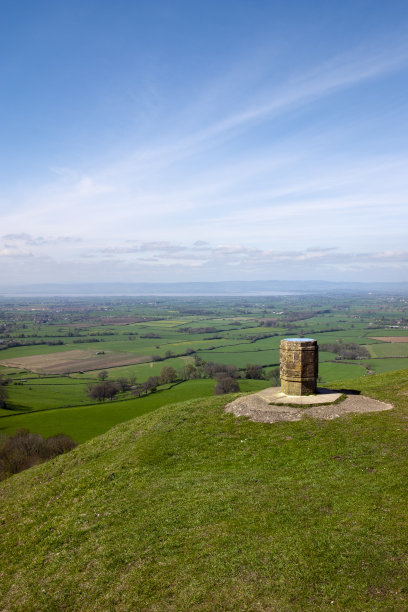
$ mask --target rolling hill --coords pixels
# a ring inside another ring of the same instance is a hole
[[[347,381],[347,387],[395,404],[394,411],[351,416],[332,421],[304,420],[292,423],[263,424],[235,418],[222,409],[231,396],[192,400],[164,407],[117,426],[66,454],[8,479],[0,485],[1,580],[1,609],[6,611],[105,610],[205,611],[224,610],[406,610],[408,606],[408,369]]]

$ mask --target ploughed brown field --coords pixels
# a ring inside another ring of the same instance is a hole
[[[370,339],[373,339],[385,342],[394,343],[408,343],[408,336],[393,336],[389,337],[370,337]]]
[[[149,361],[151,357],[124,353],[106,353],[102,355],[98,355],[91,351],[77,350],[36,355],[0,360],[0,365],[22,368],[36,373],[57,374],[65,374],[74,372],[95,370],[140,363]]]

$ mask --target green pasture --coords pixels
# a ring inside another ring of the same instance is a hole
[[[257,343],[252,343],[248,340],[246,343],[234,344],[226,344],[225,346],[221,346],[213,351],[211,353],[239,353],[237,354],[246,353],[250,353],[259,350]]]
[[[395,328],[376,328],[368,330],[367,335],[378,337],[408,337],[408,330],[399,328],[395,329]]]
[[[177,371],[188,363],[193,361],[193,357],[180,357],[178,358],[171,358],[160,361],[116,367],[107,369],[108,375],[108,380],[114,380],[122,376],[126,377],[135,376],[137,382],[142,382],[146,380],[151,376],[158,376],[163,367],[171,366]],[[91,376],[96,377],[100,370],[99,370],[85,372],[84,375],[76,374],[72,375],[78,378],[85,378]]]
[[[191,316],[187,316],[179,319],[174,319],[155,321],[140,323],[135,324],[135,327],[141,327],[142,325],[147,327],[151,327],[153,332],[153,328],[157,328],[165,330],[166,329],[178,328],[180,326],[185,325],[189,326],[189,324],[195,321],[196,317]]]
[[[89,399],[85,392],[85,384],[78,381],[63,382],[51,381],[47,383],[37,380],[30,380],[20,385],[7,385],[8,396],[7,404],[14,410],[41,410],[89,403]]]
[[[289,336],[281,335],[279,336],[274,336],[258,340],[251,342],[251,346],[253,346],[256,350],[258,349],[262,350],[279,349],[281,340],[285,337]]]
[[[135,340],[119,339],[107,337],[103,342],[90,344],[76,344],[71,346],[71,349],[76,348],[93,352],[97,352],[101,351],[117,353],[130,353],[141,357],[150,356],[155,349],[154,346],[158,343],[158,339],[142,339],[136,338]]]
[[[365,347],[369,350],[371,357],[408,357],[408,343],[403,343],[380,343]]]
[[[71,343],[66,345],[55,345],[57,346],[42,345],[24,346],[11,348],[0,351],[0,360],[29,356],[65,352],[75,349],[79,349],[86,350],[83,344],[72,345]],[[91,349],[95,351],[104,349],[94,348],[100,345],[97,343],[93,343]]]
[[[356,330],[356,334],[349,334],[345,332],[330,332],[316,333],[316,336],[311,335],[312,338],[316,339],[319,345],[328,343],[332,343],[337,341],[341,341],[345,343],[350,342],[357,344],[373,344],[377,342],[376,340],[373,340],[366,336],[361,334],[361,330]]]
[[[405,368],[408,368],[408,358],[400,357],[402,358],[386,358],[370,359],[369,361],[371,369],[377,373],[388,372]]]
[[[191,348],[194,350],[205,349],[211,346],[218,347],[233,343],[235,341],[224,339],[210,338],[211,334],[206,334],[199,337],[191,337],[189,335],[171,343],[161,344],[160,351],[156,351],[156,353],[164,353],[169,350],[178,353],[184,352],[187,348]]]
[[[279,351],[277,348],[276,350],[252,351],[245,353],[237,353],[214,351],[198,352],[199,356],[206,361],[212,361],[215,363],[221,363],[230,365],[234,365],[239,368],[243,368],[248,364],[255,364],[264,366],[275,365],[279,365]]]
[[[19,428],[26,428],[47,437],[61,432],[71,436],[76,442],[83,442],[104,432],[117,424],[158,408],[167,404],[184,401],[194,398],[212,396],[214,391],[215,381],[210,379],[198,379],[184,382],[142,397],[125,400],[116,400],[87,405],[8,416],[0,418],[0,433],[11,434]],[[241,392],[254,392],[270,385],[269,381],[241,380],[239,383]]]
[[[365,375],[365,369],[362,365],[354,364],[334,363],[324,362],[319,365],[319,376],[324,383],[328,383],[340,379],[352,379]]]
[[[323,362],[332,361],[336,358],[337,355],[334,353],[329,352],[325,351],[319,351],[318,355],[319,357],[319,362]]]
[[[211,318],[197,317],[189,321],[185,321],[179,325],[182,327],[201,328],[210,327],[214,327],[218,329],[227,329],[235,326],[235,322],[228,318],[223,317]]]

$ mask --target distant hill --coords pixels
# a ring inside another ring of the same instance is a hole
[[[267,281],[235,281],[201,282],[157,283],[92,283],[58,284],[6,285],[0,286],[0,296],[145,296],[149,295],[164,296],[232,296],[310,294],[332,294],[351,293],[355,294],[372,292],[377,293],[394,293],[404,294],[408,293],[408,283],[400,283],[372,282],[364,283],[334,282],[310,280],[306,281],[290,281],[271,280]]]
[[[259,424],[224,413],[223,406],[232,396],[201,399],[165,407],[118,426],[63,456],[5,480],[0,486],[1,579],[0,584],[0,608],[5,611],[106,610],[192,611],[245,610],[313,611],[322,610],[408,610],[408,500],[407,473],[408,369],[349,381],[347,386],[395,404],[395,410],[328,421],[305,420],[293,423]]]

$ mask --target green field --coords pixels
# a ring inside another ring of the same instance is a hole
[[[341,379],[355,378],[364,375],[365,369],[361,366],[356,364],[332,363],[327,362],[319,364],[319,376],[323,383],[329,383],[336,380]]]
[[[89,399],[85,392],[85,382],[81,382],[69,379],[65,377],[58,378],[36,379],[28,379],[27,382],[21,385],[15,385],[8,387],[9,397],[9,407],[15,410],[37,410],[75,405],[89,403]]]
[[[279,365],[279,350],[266,351],[254,351],[239,353],[225,352],[225,353],[218,351],[199,351],[198,355],[206,361],[211,361],[215,363],[222,363],[235,366],[239,368],[244,368],[248,364],[256,364],[264,366],[275,365]]]
[[[10,434],[20,428],[25,428],[48,437],[62,432],[70,436],[77,442],[83,442],[102,433],[117,424],[158,408],[169,403],[179,402],[199,397],[205,397],[213,395],[215,381],[210,379],[205,380],[192,380],[172,386],[168,389],[163,389],[143,397],[126,400],[115,400],[101,403],[69,408],[60,408],[52,410],[43,410],[26,414],[19,414],[0,418],[0,433]],[[267,381],[242,380],[239,385],[242,392],[254,392],[270,385]]]
[[[383,357],[408,357],[408,342],[406,343],[381,343],[367,346],[371,356],[380,358]]]
[[[388,372],[405,368],[408,368],[408,358],[386,358],[382,359],[369,359],[370,367],[373,371],[380,373],[383,372]]]
[[[320,346],[339,341],[364,345],[370,352],[372,358],[365,361],[375,373],[388,371],[408,365],[408,344],[392,344],[374,340],[369,336],[402,335],[408,332],[390,327],[405,321],[406,304],[403,299],[390,300],[386,297],[349,296],[345,297],[271,296],[272,297],[112,298],[67,300],[22,298],[17,301],[0,301],[0,348],[10,346],[0,352],[0,360],[53,353],[57,355],[74,350],[89,351],[92,356],[101,351],[113,355],[125,353],[147,359],[144,363],[108,368],[108,380],[114,381],[120,377],[135,378],[138,384],[160,374],[164,366],[173,366],[182,380],[186,364],[212,362],[237,366],[242,377],[247,364],[263,365],[265,374],[279,364],[279,348],[282,338],[301,335],[316,338]],[[40,376],[20,367],[0,367],[0,373],[8,380],[8,411],[0,406],[0,416],[20,412],[19,423],[23,426],[31,411],[47,410],[41,419],[54,419],[55,409],[89,408],[89,419],[98,418],[99,413],[90,403],[86,388],[89,382],[97,383],[100,369],[84,370],[65,376]],[[367,372],[359,361],[337,361],[335,353],[319,350],[321,384],[340,378],[353,378]],[[126,410],[134,402],[129,391],[119,395],[116,401],[97,407],[108,413],[120,405]],[[162,390],[160,405],[174,401],[173,391]],[[156,399],[145,397],[146,406],[155,405]],[[63,342],[63,345],[35,344],[41,342]],[[201,383],[205,387],[206,381],[196,381],[197,389]],[[12,346],[18,342],[27,344],[23,346]],[[141,321],[126,323],[138,317]],[[112,415],[107,421],[117,422]],[[203,370],[197,375],[206,376]],[[152,317],[156,320],[142,320]]]

